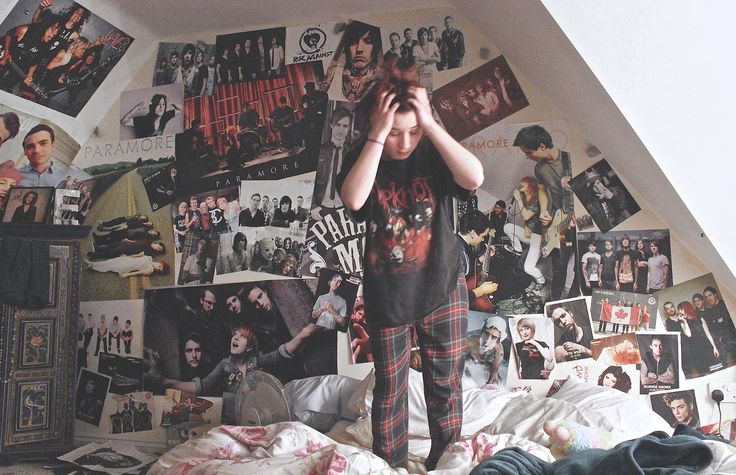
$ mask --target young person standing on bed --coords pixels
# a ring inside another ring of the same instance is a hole
[[[376,374],[372,412],[373,451],[394,467],[406,466],[408,454],[408,412],[407,397],[410,348],[410,327],[416,325],[421,351],[424,384],[432,446],[425,464],[432,471],[446,447],[459,439],[462,422],[461,377],[463,373],[468,304],[467,289],[459,258],[459,248],[452,229],[452,196],[465,200],[484,181],[481,163],[437,124],[433,118],[426,90],[418,86],[415,69],[403,70],[390,62],[360,106],[370,110],[370,129],[363,144],[358,144],[348,156],[341,177],[341,195],[345,206],[367,225],[365,253],[364,298]]]

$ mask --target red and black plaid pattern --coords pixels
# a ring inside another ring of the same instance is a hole
[[[408,373],[411,343],[411,325],[415,326],[418,336],[422,361],[422,369],[432,447],[425,464],[428,470],[433,470],[446,447],[459,439],[462,425],[462,388],[461,379],[464,367],[466,342],[468,303],[467,289],[464,276],[459,274],[457,286],[447,301],[428,315],[416,322],[394,327],[371,327],[369,331],[374,359],[376,382],[373,394],[372,413],[373,452],[385,460],[393,467],[405,467],[408,456]]]

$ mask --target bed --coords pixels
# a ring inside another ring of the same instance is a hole
[[[426,473],[423,463],[430,447],[420,372],[410,373],[409,402],[410,407],[409,444],[410,460],[406,471],[394,471],[371,452],[370,404],[373,381],[372,373],[362,381],[334,375],[310,378],[288,392],[295,413],[303,422],[285,422],[262,427],[219,426],[198,439],[191,440],[167,452],[150,469],[149,474],[194,474],[229,473],[311,474]],[[477,464],[505,447],[518,447],[546,461],[555,461],[549,450],[549,441],[542,429],[543,422],[551,419],[573,421],[586,426],[603,428],[612,432],[616,443],[660,430],[672,434],[672,428],[643,402],[613,389],[590,385],[571,379],[553,396],[546,398],[505,390],[468,389],[464,391],[464,420],[461,440],[446,451],[432,475],[466,474]],[[725,443],[709,442],[716,458],[710,468],[699,473],[736,473],[736,454]]]

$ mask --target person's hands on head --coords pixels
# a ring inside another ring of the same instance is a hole
[[[418,124],[425,130],[431,126],[436,125],[432,112],[430,103],[426,89],[422,87],[412,86],[407,89],[409,96],[408,101],[416,113]]]
[[[391,130],[393,123],[394,115],[399,106],[398,103],[391,104],[397,94],[384,91],[379,93],[377,102],[370,117],[371,131],[369,138],[383,143]]]

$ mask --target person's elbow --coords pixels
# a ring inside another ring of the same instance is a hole
[[[479,188],[483,184],[484,180],[484,174],[482,169],[477,172],[471,174],[463,178],[463,182],[458,184],[464,188],[470,191],[474,191]]]

